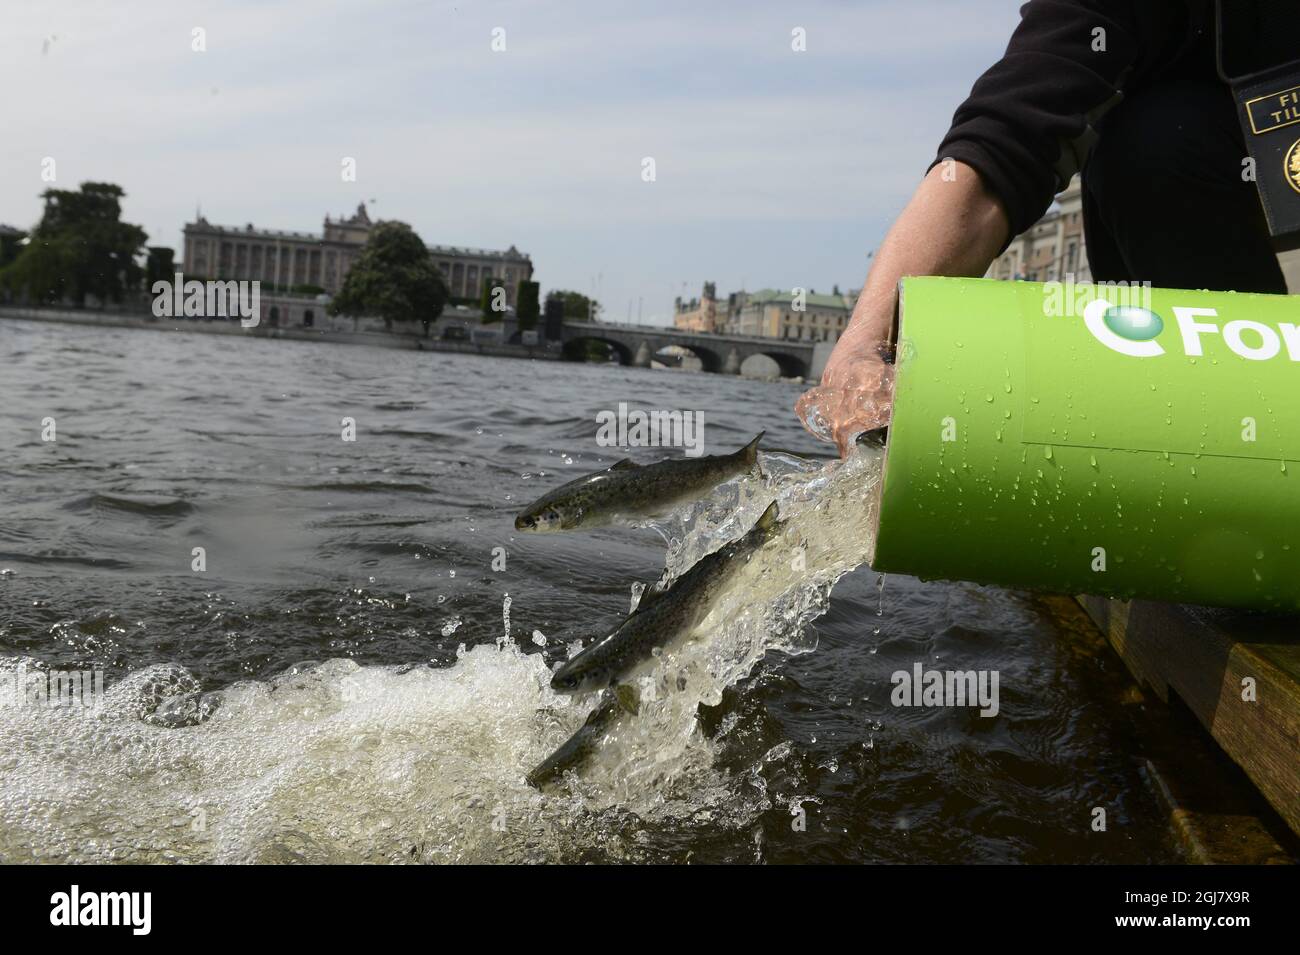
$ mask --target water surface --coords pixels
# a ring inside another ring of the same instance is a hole
[[[629,728],[625,745],[646,756],[619,790],[571,788],[542,796],[521,779],[583,716],[545,689],[548,667],[628,612],[633,588],[664,573],[666,540],[652,528],[531,537],[513,530],[514,511],[544,490],[625,456],[648,462],[672,451],[596,447],[597,412],[619,406],[702,411],[707,453],[732,451],[766,428],[765,446],[830,461],[790,412],[798,386],[707,375],[201,335],[0,321],[0,475],[4,490],[0,529],[0,589],[0,678],[25,665],[105,670],[109,700],[93,716],[0,707],[0,858],[74,860],[1009,862],[1179,861],[1141,772],[1142,748],[1116,701],[1126,683],[1121,664],[1058,618],[1064,603],[980,587],[889,578],[882,593],[866,567],[845,576],[812,630],[783,636],[788,652],[760,648],[751,673],[705,694],[699,717]],[[901,709],[890,706],[890,674],[920,661],[929,668],[999,670],[1002,711],[992,720],[961,709]],[[215,714],[197,725],[169,700],[201,701],[203,691],[220,694]],[[1090,831],[1094,806],[1107,808],[1108,832]],[[58,441],[41,441],[42,419],[54,418]],[[193,547],[205,548],[206,572],[192,570]],[[342,440],[342,418],[355,419],[356,441]],[[493,569],[494,548],[505,548],[505,570]]]

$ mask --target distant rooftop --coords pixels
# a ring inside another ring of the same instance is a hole
[[[225,235],[294,240],[312,242],[324,242],[323,234],[257,228],[251,223],[241,226],[214,225],[201,215],[194,222],[185,224],[183,231],[214,233]],[[507,250],[496,250],[446,245],[425,245],[432,254],[469,256],[507,261],[532,262],[530,256],[521,252],[512,244]],[[348,219],[333,220],[327,215],[326,224],[355,225],[364,225],[368,227],[372,224],[365,214],[364,207],[359,207],[358,214]]]
[[[506,260],[531,261],[530,256],[520,252],[512,245],[505,251],[475,248],[438,245],[428,245],[427,247],[433,254],[457,254]]]
[[[747,295],[747,303],[763,305],[777,303],[790,306],[793,300],[793,294],[788,290],[762,289]],[[810,306],[826,308],[834,308],[848,311],[850,307],[843,296],[831,294],[822,294],[808,293],[805,297],[805,303]]]
[[[195,222],[185,224],[183,231],[209,232],[279,238],[288,238],[312,241],[322,241],[321,234],[256,228],[251,222],[242,227],[238,226],[213,225],[204,217],[200,216]]]

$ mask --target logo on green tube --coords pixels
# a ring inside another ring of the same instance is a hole
[[[1204,356],[1204,338],[1218,334],[1230,351],[1242,358],[1255,361],[1270,360],[1285,351],[1291,361],[1300,361],[1300,331],[1294,323],[1279,323],[1276,328],[1257,321],[1242,319],[1227,322],[1222,327],[1216,322],[1200,321],[1206,318],[1218,318],[1218,310],[1211,308],[1172,307],[1185,354],[1190,357]],[[1153,310],[1136,306],[1114,305],[1102,298],[1088,304],[1084,311],[1084,323],[1095,338],[1111,350],[1132,357],[1145,358],[1163,355],[1166,348],[1157,340],[1165,329],[1165,321]]]

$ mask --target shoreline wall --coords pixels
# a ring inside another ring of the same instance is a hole
[[[0,305],[0,319],[13,319],[116,328],[135,328],[160,332],[237,335],[257,338],[323,342],[400,349],[475,354],[543,360],[562,360],[561,350],[557,347],[444,340],[411,334],[289,327],[270,327],[262,325],[245,329],[235,320],[181,319],[158,319],[146,314],[73,309],[40,308]]]

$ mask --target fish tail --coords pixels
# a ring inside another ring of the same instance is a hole
[[[551,783],[562,778],[564,773],[570,769],[581,770],[587,758],[595,752],[598,736],[621,710],[620,702],[615,692],[607,690],[602,695],[597,705],[588,716],[581,728],[541,763],[525,776],[527,784],[538,790],[543,790]]]
[[[766,432],[761,430],[750,443],[740,450],[738,454],[749,468],[757,477],[766,479],[760,465],[758,457],[758,446]]]

